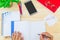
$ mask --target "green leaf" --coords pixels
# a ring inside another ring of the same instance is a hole
[[[19,3],[21,1],[19,0],[0,0],[0,9],[2,7],[7,8],[5,7],[10,7],[10,2],[14,2]]]
[[[9,0],[5,2],[4,7],[4,8],[9,7],[10,7],[10,0]]]
[[[20,3],[19,2],[21,1],[17,0],[12,0],[12,2]]]
[[[4,6],[4,2],[0,2],[0,7],[3,7]]]

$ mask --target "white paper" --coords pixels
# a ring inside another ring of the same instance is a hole
[[[30,33],[29,28],[29,22],[25,21],[21,21],[21,23],[19,20],[18,22],[14,22],[14,31],[21,32],[24,38],[24,40],[29,40],[30,36],[29,38],[29,31]]]
[[[24,38],[24,40],[40,40],[40,35],[37,35],[43,33],[41,32],[46,32],[45,23],[44,21],[40,21],[34,22],[29,21],[27,22],[28,21],[23,22],[25,21],[21,21],[19,22],[14,22],[14,28],[15,26],[14,30],[15,28],[15,32],[17,27],[17,30],[21,32]]]
[[[2,22],[3,32],[3,36],[10,36],[11,34],[11,21],[19,21],[20,19],[20,15],[19,11],[13,11],[11,12],[5,12],[2,14],[2,18],[3,22],[2,20],[3,24]]]
[[[46,16],[44,20],[46,21],[49,26],[50,26],[54,25],[57,21],[57,18],[52,14],[48,14],[50,15]]]
[[[31,30],[30,28],[31,32],[31,40],[40,40],[40,35],[37,35],[43,33],[41,32],[46,32],[45,23],[44,21],[38,21],[36,22],[31,22]]]

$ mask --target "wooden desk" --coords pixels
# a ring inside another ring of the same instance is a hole
[[[45,17],[50,13],[51,13],[57,17],[58,21],[55,25],[51,26],[48,26],[46,22],[46,31],[52,34],[54,38],[54,40],[60,40],[60,8],[54,13],[53,13],[48,9],[41,4],[36,1],[37,0],[32,0],[34,4],[34,5],[36,8],[38,12],[35,14],[30,16],[27,10],[26,9],[25,5],[23,4],[27,1],[20,0],[22,1],[22,5],[23,9],[22,7],[23,13],[23,15],[21,17],[21,21],[25,20],[34,21],[44,20],[44,16]],[[1,21],[2,17],[1,14],[3,13],[1,12],[8,10],[6,11],[10,11],[19,10],[17,4],[15,2],[11,8],[4,8],[6,9],[2,8],[0,10],[0,24],[2,20]],[[5,38],[2,36],[0,36],[0,39],[3,40],[10,40],[10,38]],[[0,30],[1,28],[1,23],[0,25]],[[0,32],[1,34],[1,30]]]

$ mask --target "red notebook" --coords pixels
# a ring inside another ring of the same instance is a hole
[[[36,0],[38,1],[43,5],[53,12],[57,12],[55,11],[59,8],[60,4],[59,0]]]

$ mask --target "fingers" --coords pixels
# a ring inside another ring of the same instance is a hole
[[[40,36],[40,40],[44,40],[43,36],[41,34]]]
[[[44,32],[40,35],[44,35],[49,37],[53,37],[50,33],[46,32]]]
[[[12,35],[12,40],[15,40],[16,36],[16,32],[15,31]]]
[[[17,35],[18,39],[17,37],[18,40],[23,40],[22,34],[18,32],[18,37]]]
[[[42,40],[44,39],[44,36],[47,36],[48,38],[47,38],[48,40],[53,40],[53,36],[50,34],[46,32],[43,32],[40,37]],[[45,35],[43,36],[43,35]]]
[[[21,33],[17,32],[14,32],[12,35],[12,40],[23,40],[23,36],[22,38]]]
[[[19,39],[17,40],[21,39],[21,33],[17,32],[16,35],[16,40]]]

